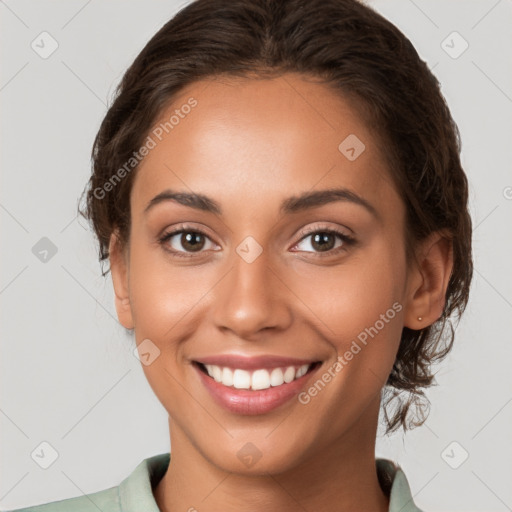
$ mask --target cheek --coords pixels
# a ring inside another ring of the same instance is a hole
[[[384,382],[393,364],[399,343],[403,326],[403,292],[406,278],[405,255],[395,249],[401,245],[399,240],[394,244],[384,238],[377,240],[371,246],[349,258],[345,264],[328,268],[312,267],[296,273],[301,276],[297,281],[298,286],[297,295],[305,298],[316,318],[315,324],[320,326],[323,336],[331,346],[334,354],[345,359],[348,373],[364,368],[373,370]]]
[[[202,308],[208,292],[212,287],[204,270],[196,267],[175,265],[168,260],[160,248],[151,248],[140,243],[133,245],[130,255],[130,297],[137,344],[146,343],[153,359],[147,364],[141,364],[145,376],[155,395],[169,413],[184,419],[188,414],[190,396],[182,391],[188,366],[183,364],[185,357],[183,349],[197,327],[197,322],[191,321]]]
[[[406,278],[405,257],[399,249],[384,240],[377,240],[369,246],[355,252],[337,266],[324,267],[302,264],[301,268],[296,268],[296,282],[301,295],[327,327],[339,335],[357,335],[357,331],[371,325],[397,301],[402,301]]]
[[[311,318],[321,331],[321,336],[331,347],[332,356],[324,370],[305,392],[300,399],[310,407],[309,422],[324,421],[330,431],[325,436],[335,436],[363,413],[366,409],[379,395],[393,367],[401,336],[403,321],[402,291],[405,274],[403,262],[399,254],[382,245],[345,265],[333,267],[327,272],[317,272],[314,281],[311,276],[304,278],[304,288],[300,293],[305,293],[306,282],[315,286],[309,288],[308,303],[318,319]]]
[[[172,340],[179,331],[180,336],[187,336],[183,331],[188,326],[187,316],[193,312],[194,308],[201,308],[202,300],[207,300],[208,293],[213,287],[215,280],[206,266],[202,267],[182,265],[177,265],[171,262],[161,249],[139,247],[132,250],[130,261],[130,295],[133,315],[136,328],[137,336],[152,337],[156,340]]]

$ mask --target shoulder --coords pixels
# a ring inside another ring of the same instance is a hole
[[[6,512],[98,512],[99,509],[103,512],[121,512],[119,497],[118,487],[112,487],[104,490],[89,494],[57,501],[38,505],[25,508],[8,511]]]
[[[166,452],[146,458],[117,486],[89,494],[29,507],[6,511],[9,512],[121,512],[140,508],[146,512],[159,511],[152,493],[152,489],[164,475],[170,462],[170,453]]]

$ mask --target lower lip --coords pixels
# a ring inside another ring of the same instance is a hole
[[[237,389],[233,387],[229,387],[219,383],[199,369],[195,363],[194,367],[198,373],[203,383],[212,396],[215,402],[231,412],[246,415],[257,415],[267,413],[286,403],[298,394],[310,376],[314,374],[318,369],[320,365],[294,381],[263,390],[257,390]]]

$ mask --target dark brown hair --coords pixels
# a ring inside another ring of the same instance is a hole
[[[106,185],[141,146],[162,111],[185,86],[197,80],[221,75],[258,78],[275,77],[290,72],[317,78],[343,96],[352,99],[377,133],[388,160],[391,175],[406,206],[406,237],[408,262],[416,243],[435,231],[442,230],[452,242],[454,264],[447,291],[444,312],[437,322],[419,331],[404,328],[396,360],[384,390],[383,401],[387,434],[402,426],[405,430],[424,423],[429,403],[422,390],[435,382],[431,364],[445,357],[452,348],[454,335],[451,319],[462,314],[467,303],[473,268],[471,252],[471,221],[467,206],[468,194],[467,179],[461,166],[459,133],[440,90],[440,85],[405,35],[371,8],[355,0],[197,0],[180,10],[147,44],[124,75],[95,139],[92,153],[93,171],[86,190],[86,209],[81,214],[91,222],[99,241],[100,263],[108,259],[109,240],[114,228],[118,229],[123,247],[128,245],[130,229],[130,193],[136,169],[125,173],[107,190]]]

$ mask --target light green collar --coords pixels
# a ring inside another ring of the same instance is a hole
[[[143,460],[128,477],[123,480],[119,486],[119,497],[120,507],[123,512],[160,512],[153,495],[152,488],[156,486],[167,470],[170,460],[170,453],[162,453]],[[388,459],[376,458],[376,464],[379,481],[384,491],[390,497],[389,512],[422,512],[414,503],[406,476],[400,467]]]

